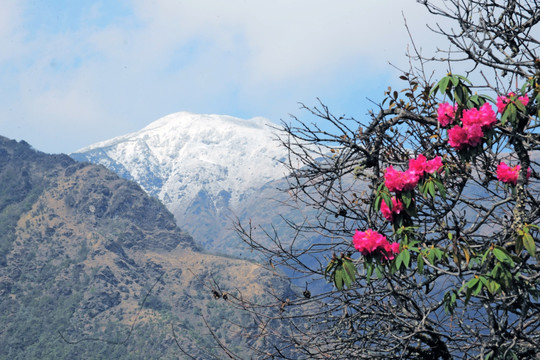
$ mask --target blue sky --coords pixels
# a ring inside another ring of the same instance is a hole
[[[317,96],[335,113],[362,118],[372,106],[366,99],[380,100],[388,85],[396,85],[398,73],[388,62],[406,69],[408,65],[405,55],[409,41],[404,25],[402,11],[418,44],[428,47],[436,46],[437,38],[426,29],[426,22],[434,23],[423,7],[412,0],[278,0],[274,1],[244,0],[105,0],[101,1],[79,0],[1,0],[0,12],[0,135],[29,142],[36,149],[51,153],[69,153],[93,143],[138,130],[160,117],[179,111],[224,114],[245,118],[263,116],[275,122],[288,118],[289,114],[306,117],[297,104],[315,105]]]

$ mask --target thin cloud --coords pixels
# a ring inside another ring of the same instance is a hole
[[[0,27],[0,45],[14,50],[0,59],[0,74],[6,74],[0,89],[0,116],[4,119],[18,119],[17,123],[0,119],[1,134],[28,141],[39,149],[52,152],[70,152],[94,142],[139,129],[161,116],[184,110],[202,113],[221,113],[242,117],[265,116],[275,121],[297,111],[297,102],[315,101],[315,97],[329,98],[339,112],[359,111],[360,103],[354,107],[350,92],[355,91],[355,98],[376,97],[369,92],[380,87],[397,73],[386,63],[391,60],[400,66],[407,66],[404,55],[408,38],[404,28],[401,7],[408,5],[404,10],[411,27],[432,45],[433,40],[426,36],[423,7],[412,1],[344,1],[330,2],[321,0],[287,1],[192,1],[164,0],[152,2],[134,0],[124,2],[120,10],[109,8],[110,2],[96,2],[86,9],[71,8],[72,18],[63,13],[61,25],[32,27],[23,21],[25,10],[32,6],[31,2],[3,2],[0,9],[10,14],[10,23]],[[56,137],[29,137],[25,134],[46,134],[57,128]],[[53,16],[39,21],[55,21]],[[77,127],[93,131],[77,131]]]

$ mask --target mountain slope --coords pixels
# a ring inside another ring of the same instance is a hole
[[[114,171],[123,177],[136,181],[150,194],[160,199],[175,216],[179,225],[191,233],[197,241],[208,249],[225,251],[230,253],[240,245],[231,245],[232,237],[230,218],[233,214],[245,212],[243,205],[248,198],[255,196],[265,184],[283,178],[285,170],[281,163],[286,157],[286,150],[279,146],[271,129],[262,118],[246,120],[220,115],[202,115],[180,112],[162,118],[152,123],[140,131],[95,144],[71,154],[74,159],[101,164]]]
[[[101,166],[78,163],[64,155],[48,155],[32,150],[28,144],[0,137],[0,277],[0,359],[115,358],[126,359],[177,358],[182,355],[175,342],[196,358],[208,358],[217,347],[204,322],[209,324],[223,343],[246,349],[249,336],[257,333],[240,311],[222,299],[215,299],[213,291],[217,286],[235,296],[264,298],[268,287],[281,289],[283,297],[289,296],[290,290],[269,273],[250,262],[200,253],[191,237],[176,227],[173,216],[156,200],[148,196],[135,183],[122,179]],[[248,331],[230,324],[244,319]],[[170,327],[176,328],[176,339]]]

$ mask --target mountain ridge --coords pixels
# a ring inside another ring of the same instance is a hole
[[[287,173],[283,162],[287,157],[287,151],[281,146],[273,132],[277,127],[264,118],[242,119],[225,115],[194,114],[187,112],[178,112],[158,119],[138,131],[94,144],[70,154],[74,159],[103,165],[125,178],[135,181],[147,192],[161,200],[174,215],[178,224],[192,234],[198,242],[204,244],[207,249],[216,249],[232,254],[241,246],[239,241],[233,245],[230,217],[246,212],[242,205],[249,199],[259,194],[264,186],[283,179]],[[201,231],[201,223],[210,231]]]

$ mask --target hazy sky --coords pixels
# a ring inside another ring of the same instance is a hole
[[[224,114],[245,118],[262,116],[276,122],[292,113],[299,116],[308,115],[299,110],[298,101],[314,106],[318,96],[336,113],[362,118],[372,106],[366,99],[380,100],[388,84],[396,84],[397,72],[388,62],[407,68],[406,52],[409,41],[404,25],[403,12],[418,45],[434,45],[437,38],[428,31],[425,24],[436,22],[416,0],[208,0],[1,0],[0,8],[0,135],[26,141],[42,152],[68,153],[98,141],[138,130],[160,117],[179,111]]]

